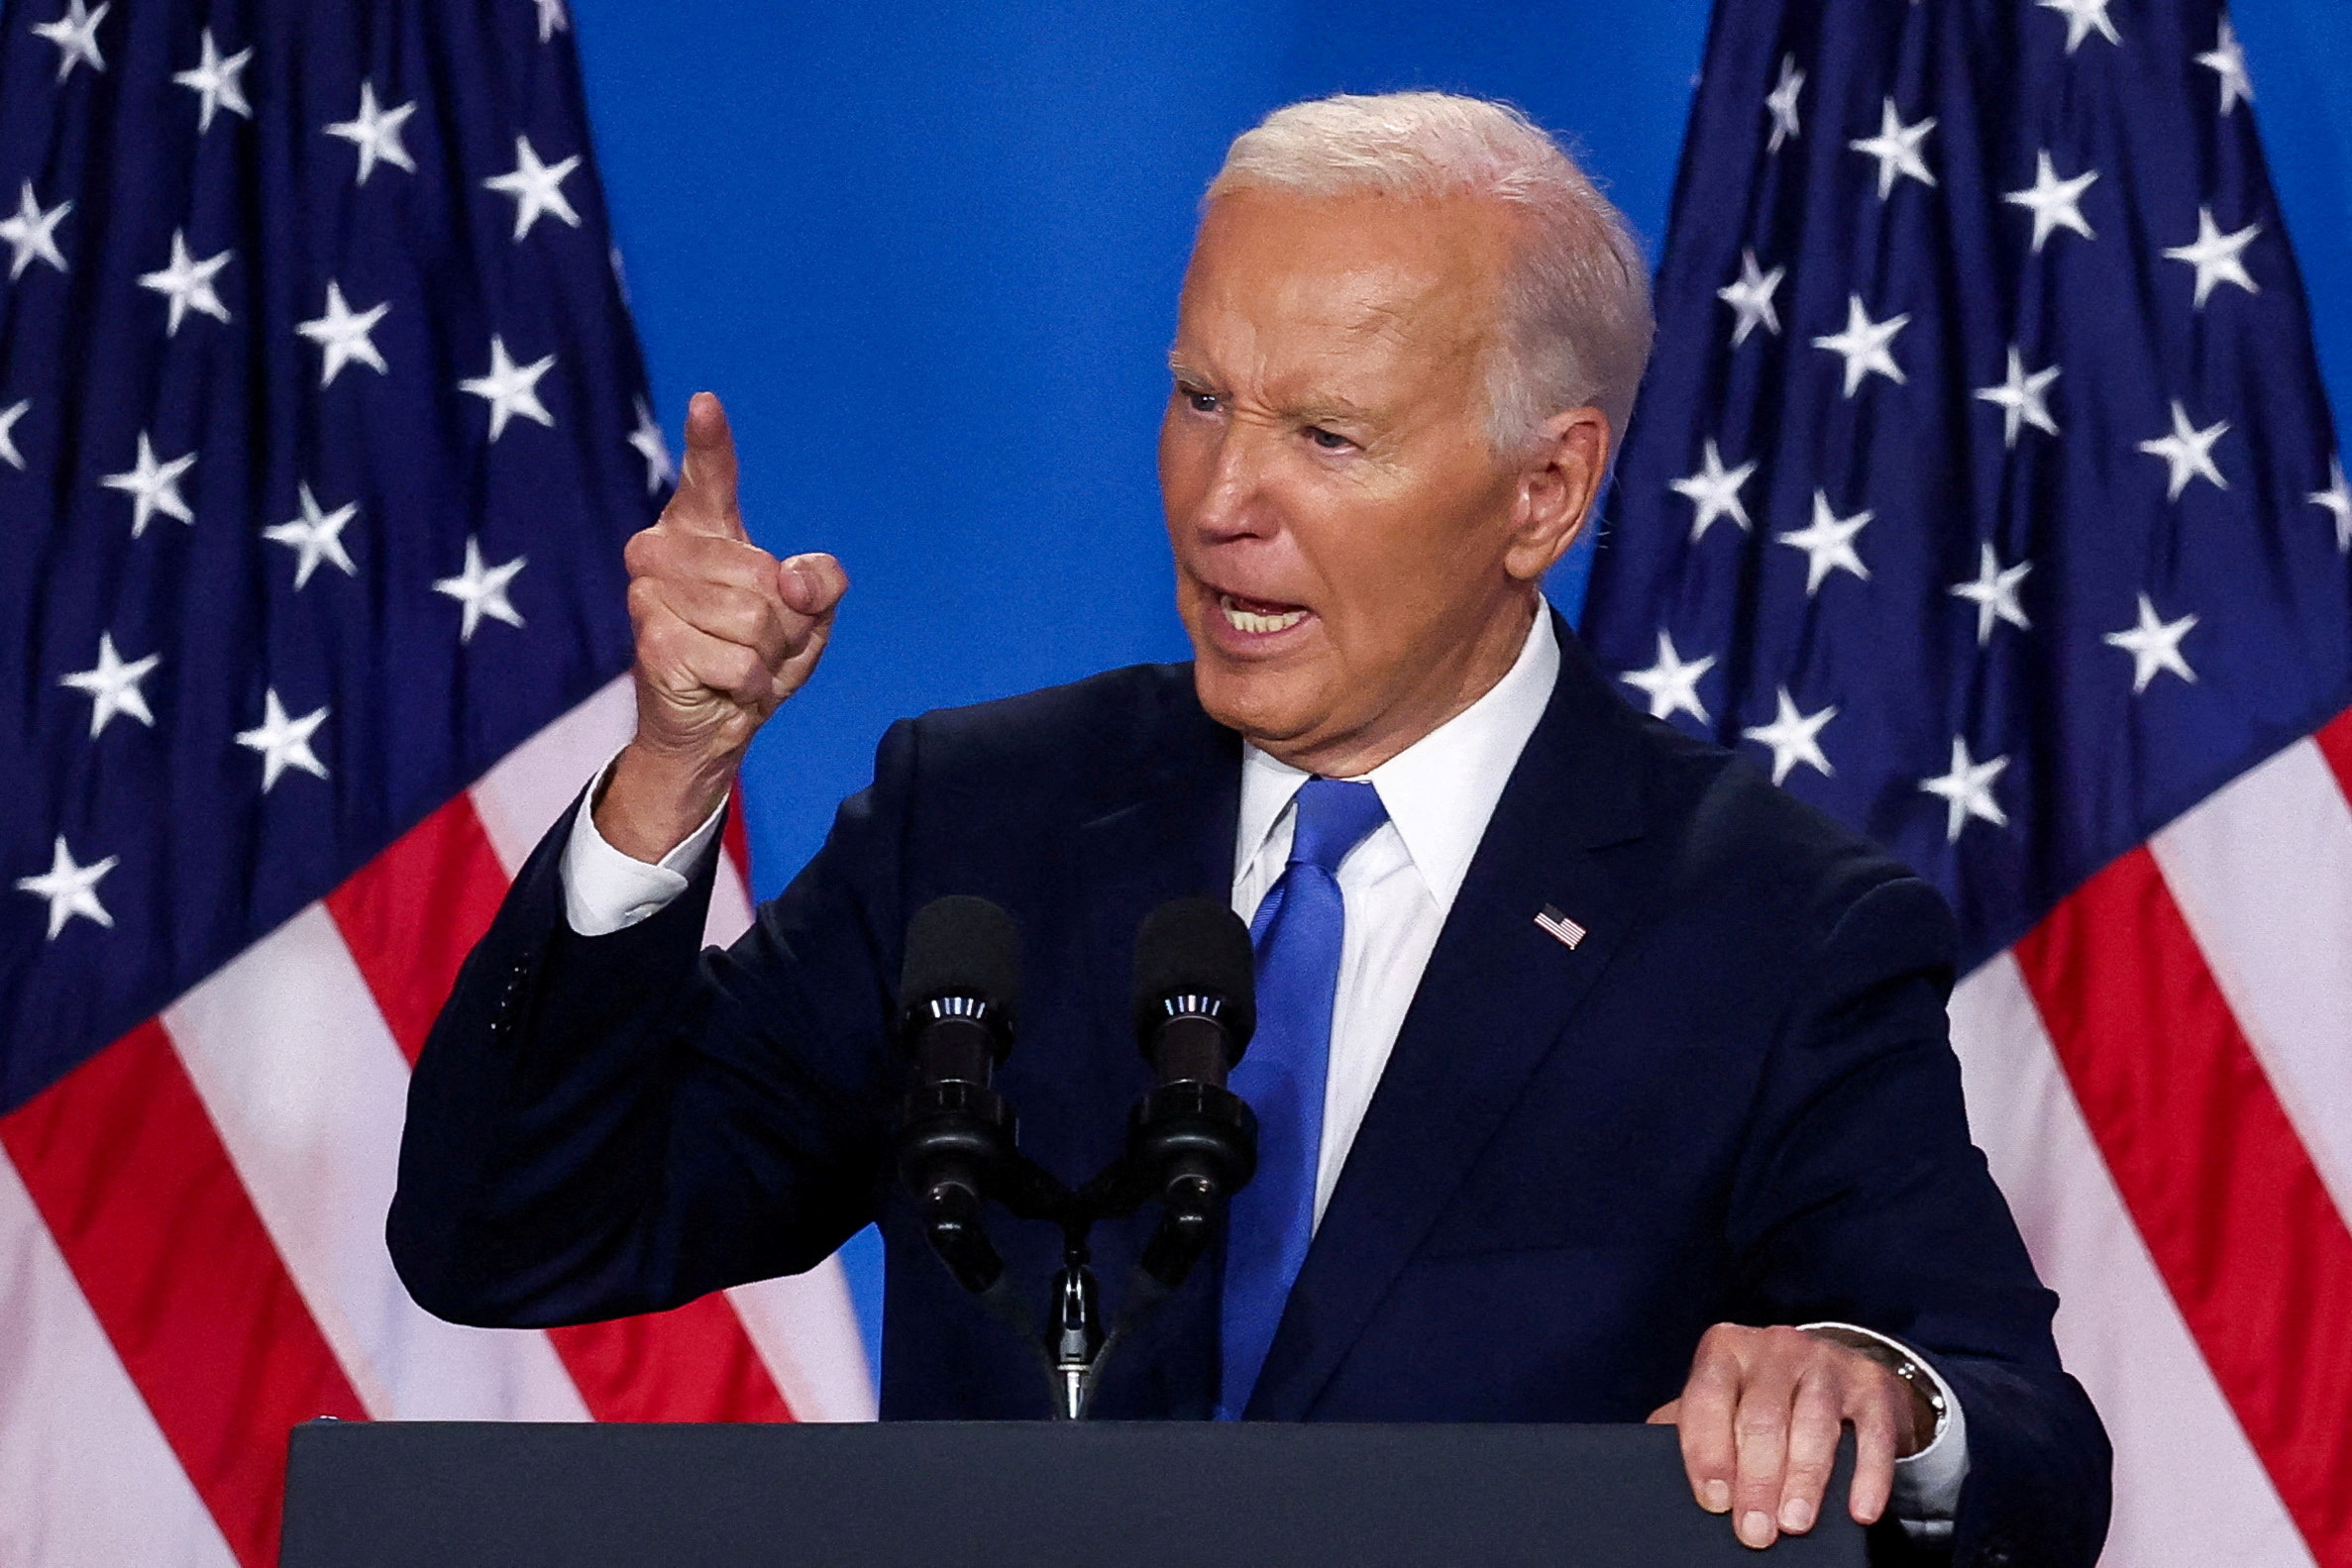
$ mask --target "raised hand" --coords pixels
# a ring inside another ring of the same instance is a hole
[[[1934,1413],[1906,1383],[1870,1354],[1822,1331],[1721,1324],[1703,1335],[1682,1395],[1650,1415],[1651,1422],[1676,1424],[1687,1476],[1702,1508],[1729,1516],[1738,1538],[1752,1547],[1767,1546],[1779,1533],[1805,1533],[1819,1516],[1843,1426],[1854,1426],[1858,1453],[1847,1509],[1857,1523],[1873,1523],[1889,1502],[1895,1459],[1918,1451],[1934,1434]]]
[[[806,680],[823,653],[848,578],[831,555],[805,554],[780,561],[748,540],[738,504],[736,457],[724,410],[715,394],[700,392],[690,403],[680,485],[656,525],[632,537],[626,549],[636,659],[637,730],[594,809],[597,829],[612,846],[642,861],[656,861],[692,833],[725,795],[742,753],[762,723]]]

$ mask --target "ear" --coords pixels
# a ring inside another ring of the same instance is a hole
[[[1606,476],[1613,439],[1607,418],[1598,408],[1587,406],[1556,414],[1546,420],[1522,468],[1515,496],[1511,541],[1503,564],[1513,577],[1525,581],[1539,580],[1564,554],[1583,529]]]

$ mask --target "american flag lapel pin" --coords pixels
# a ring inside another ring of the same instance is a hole
[[[1553,905],[1547,903],[1535,917],[1535,923],[1571,950],[1576,949],[1586,935],[1586,928],[1568,917]]]

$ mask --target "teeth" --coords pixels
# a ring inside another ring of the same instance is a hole
[[[1307,612],[1303,609],[1294,609],[1278,615],[1263,615],[1239,608],[1229,595],[1220,594],[1221,609],[1230,625],[1241,632],[1253,634],[1268,634],[1288,629],[1303,620]]]

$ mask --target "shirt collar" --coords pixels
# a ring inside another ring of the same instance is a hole
[[[1550,702],[1561,660],[1549,605],[1539,598],[1538,611],[1517,659],[1500,680],[1467,708],[1367,775],[1439,908],[1449,909],[1512,770]],[[1261,852],[1308,774],[1246,744],[1237,834],[1237,875]]]

